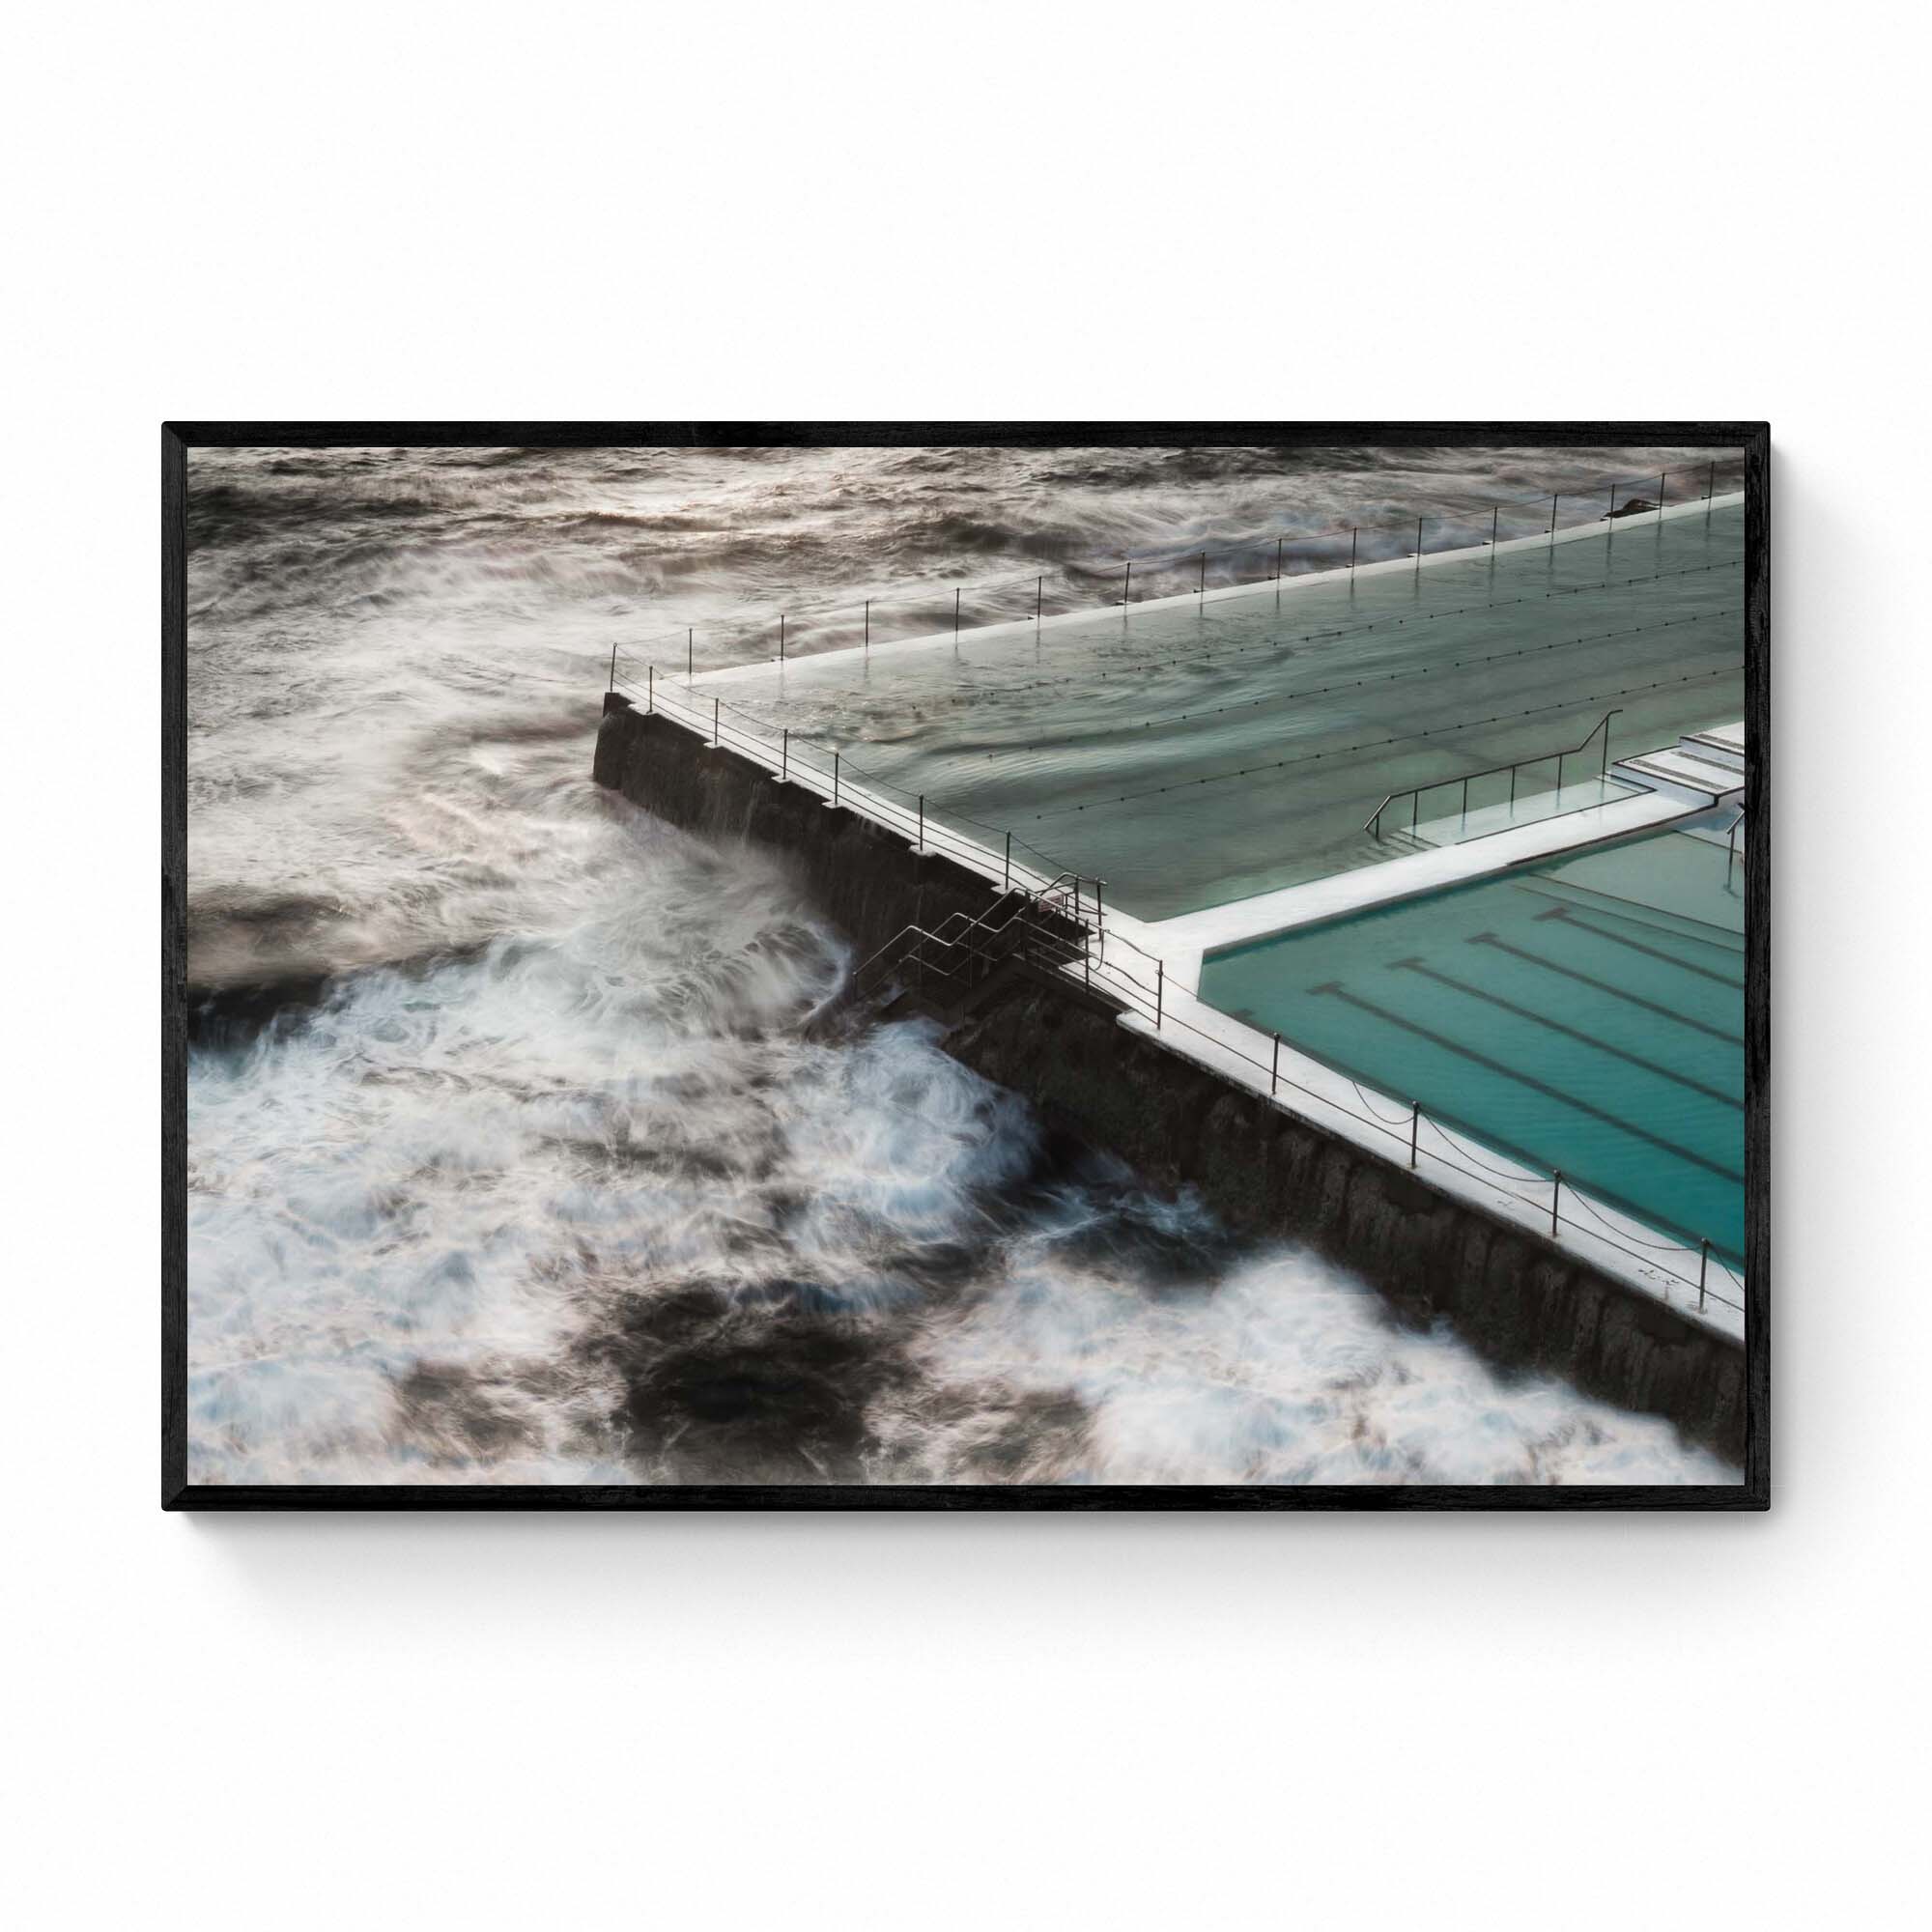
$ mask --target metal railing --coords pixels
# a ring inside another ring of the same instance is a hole
[[[1252,1089],[1280,1103],[1284,1094],[1299,1096],[1406,1145],[1410,1168],[1428,1161],[1470,1179],[1502,1183],[1527,1205],[1523,1186],[1539,1186],[1532,1155],[1509,1150],[1531,1173],[1512,1175],[1482,1160],[1451,1133],[1475,1133],[1450,1115],[1425,1113],[1418,1102],[1383,1098],[1406,1111],[1392,1118],[1378,1112],[1353,1074],[1297,1047],[1293,1049],[1353,1088],[1363,1111],[1281,1072],[1281,1036],[1264,1061],[1229,1039],[1230,1030],[1254,1031],[1218,1013],[1215,1032],[1197,1025],[1177,1009],[1201,1003],[1166,987],[1165,961],[1106,924],[1104,881],[1054,866],[1031,847],[1020,848],[1044,863],[1039,872],[1014,864],[1012,835],[993,832],[1005,844],[988,848],[899,802],[868,776],[856,787],[839,753],[832,753],[830,773],[800,761],[787,734],[775,749],[765,737],[735,731],[715,696],[708,704],[647,678],[646,692],[671,723],[699,736],[751,756],[786,782],[805,782],[836,805],[863,813],[923,848],[942,849],[1002,888],[1003,898],[979,917],[956,913],[935,930],[910,924],[857,970],[854,989],[872,993],[890,971],[906,970],[970,985],[1003,959],[1013,957],[1043,971],[1079,975],[1081,984],[1167,1038],[1193,1039],[1254,1074]],[[1711,1300],[1741,1313],[1744,1305],[1709,1284],[1713,1243],[1659,1244],[1615,1228],[1571,1181],[1551,1170],[1550,1232],[1567,1224],[1697,1291],[1699,1311]],[[1694,1276],[1659,1257],[1698,1254]],[[1559,1211],[1566,1201],[1591,1215],[1594,1227]],[[1610,1199],[1605,1205],[1642,1221],[1640,1210]],[[1425,1125],[1442,1150],[1422,1146]],[[1719,1256],[1719,1270],[1743,1289]]]
[[[1529,1191],[1548,1187],[1548,1235],[1554,1239],[1564,1227],[1605,1244],[1694,1292],[1699,1314],[1714,1303],[1742,1315],[1744,1302],[1713,1285],[1713,1267],[1742,1293],[1744,1286],[1707,1237],[1655,1242],[1614,1223],[1575,1181],[1553,1167],[1543,1179],[1541,1164],[1521,1149],[1500,1150],[1522,1167],[1514,1173],[1482,1158],[1462,1136],[1492,1146],[1495,1141],[1441,1110],[1425,1111],[1419,1101],[1380,1095],[1397,1112],[1384,1114],[1352,1073],[1296,1045],[1290,1049],[1353,1089],[1360,1109],[1281,1071],[1283,1039],[1274,1033],[1266,1060],[1248,1052],[1229,1036],[1254,1031],[1220,1014],[1212,1032],[1188,1020],[1179,1008],[1201,1003],[1165,986],[1165,962],[1118,932],[1079,919],[1071,938],[1064,885],[1060,920],[1049,924],[1035,915],[1042,895],[1020,895],[977,921],[957,915],[935,931],[910,924],[855,974],[855,992],[874,992],[890,973],[912,978],[917,992],[926,972],[963,992],[1008,958],[1071,979],[1171,1043],[1194,1039],[1202,1062],[1227,1078],[1229,1060],[1253,1077],[1234,1076],[1253,1093],[1284,1105],[1284,1095],[1329,1110],[1396,1142],[1411,1171],[1427,1163],[1505,1192],[1541,1216],[1544,1203]],[[1634,1207],[1606,1196],[1604,1207],[1640,1222],[1646,1218]]]
[[[1318,572],[1354,572],[1372,565],[1411,559],[1418,569],[1426,555],[1542,537],[1553,545],[1565,530],[1601,527],[1609,541],[1629,524],[1716,497],[1741,480],[1742,466],[1712,460],[1640,478],[1605,478],[1549,495],[1494,499],[1399,517],[1373,517],[1315,529],[1269,529],[1226,540],[1146,546],[1132,554],[1058,558],[1031,573],[984,582],[887,589],[870,598],[823,604],[796,595],[778,608],[625,639],[632,652],[664,656],[668,667],[696,676],[701,634],[706,671],[733,663],[789,659],[827,650],[952,634],[955,639],[993,625],[1031,622],[1187,594],[1204,600],[1208,590],[1261,584]]]
[[[931,850],[984,871],[1008,887],[1017,882],[1037,889],[1066,871],[1060,863],[1009,830],[966,816],[854,764],[839,748],[827,750],[786,727],[772,728],[749,712],[658,676],[654,666],[644,665],[641,684],[619,672],[631,667],[614,651],[610,690],[649,713],[658,713],[715,745],[753,758],[786,782],[803,783],[819,792],[833,806],[855,810],[907,838],[917,850]]]
[[[1232,1030],[1255,1031],[1217,1013],[1218,1026],[1211,1032],[1184,1018],[1181,1009],[1199,1000],[1165,987],[1165,963],[1115,931],[1092,934],[1087,947],[1096,957],[1080,962],[1084,984],[1108,994],[1161,1035],[1188,1035],[1251,1070],[1258,1093],[1264,1073],[1266,1096],[1277,1102],[1284,1092],[1322,1105],[1407,1148],[1407,1166],[1417,1168],[1425,1160],[1491,1184],[1501,1182],[1526,1206],[1539,1206],[1525,1190],[1548,1185],[1551,1236],[1564,1225],[1606,1242],[1697,1292],[1700,1313],[1712,1299],[1741,1314],[1744,1305],[1712,1285],[1713,1242],[1686,1235],[1681,1242],[1651,1242],[1608,1221],[1573,1180],[1551,1167],[1546,1183],[1536,1178],[1543,1165],[1524,1150],[1501,1150],[1530,1172],[1511,1174],[1477,1156],[1457,1135],[1496,1146],[1494,1139],[1441,1110],[1425,1111],[1418,1100],[1380,1095],[1398,1113],[1383,1114],[1352,1072],[1298,1045],[1291,1049],[1353,1088],[1360,1110],[1281,1072],[1281,1035],[1270,1035],[1270,1054],[1264,1061],[1230,1039]],[[1604,1206],[1648,1225],[1646,1216],[1633,1205],[1606,1196]],[[1662,1257],[1695,1257],[1695,1273]],[[1439,1142],[1440,1151],[1422,1146],[1424,1127]],[[1563,1211],[1566,1206],[1589,1215],[1588,1223]],[[1119,956],[1123,951],[1138,957],[1138,967]],[[1718,1270],[1729,1274],[1719,1255]]]
[[[851,974],[853,995],[862,998],[875,990],[888,973],[913,973],[916,990],[925,991],[929,977],[968,991],[1000,963],[1020,950],[1035,955],[1043,948],[1069,961],[1079,955],[1082,944],[1074,935],[1083,929],[1079,908],[1082,880],[1065,873],[1041,888],[1007,892],[980,916],[955,911],[934,930],[910,923]]]
[[[1418,822],[1420,798],[1424,793],[1461,786],[1463,815],[1467,816],[1470,783],[1507,773],[1510,781],[1508,802],[1513,809],[1517,800],[1519,773],[1556,760],[1556,793],[1563,791],[1563,764],[1570,757],[1583,754],[1601,733],[1600,779],[1607,774],[1610,722],[1624,707],[1612,707],[1577,746],[1551,753],[1547,753],[1399,790],[1384,797],[1362,828],[1379,841],[1384,814],[1395,802],[1406,797],[1411,801],[1410,833]]]

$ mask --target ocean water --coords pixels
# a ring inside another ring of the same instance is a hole
[[[944,1056],[927,1028],[828,1014],[849,952],[768,856],[696,841],[596,789],[587,774],[612,640],[753,612],[1005,576],[1049,558],[1303,526],[1657,468],[1655,453],[1182,451],[197,451],[189,471],[189,972],[202,1005],[189,1065],[189,1459],[194,1481],[1644,1482],[1736,1480],[1657,1420],[1622,1414],[1546,1378],[1501,1378],[1446,1332],[1403,1330],[1360,1281],[1302,1251],[1235,1240],[1193,1202],[1160,1197]]]

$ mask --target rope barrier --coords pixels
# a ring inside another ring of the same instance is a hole
[[[1269,1065],[1270,1091],[1264,1094],[1257,1086],[1251,1092],[1280,1106],[1280,1085],[1362,1124],[1371,1125],[1401,1140],[1401,1129],[1412,1125],[1409,1116],[1390,1118],[1382,1115],[1357,1081],[1344,1075],[1368,1113],[1359,1115],[1330,1094],[1324,1094],[1291,1078],[1281,1082],[1276,1069]],[[1561,1198],[1567,1203],[1582,1206],[1604,1232],[1590,1231],[1573,1217],[1557,1212],[1553,1221],[1603,1241],[1636,1260],[1642,1260],[1631,1240],[1657,1253],[1685,1254],[1690,1251],[1680,1245],[1662,1246],[1629,1236],[1608,1223],[1588,1197],[1572,1184]],[[1541,1186],[1537,1178],[1507,1174],[1481,1160],[1456,1140],[1432,1117],[1424,1113],[1419,1116],[1453,1157],[1447,1157],[1432,1150],[1418,1150],[1434,1161],[1464,1175],[1484,1174],[1522,1185]],[[1129,993],[1125,1008],[1145,1020],[1152,1019],[1155,1033],[1164,1034],[1171,1028],[1194,1035],[1230,1059],[1262,1072],[1264,1065],[1228,1042],[1182,1019],[1170,1009],[1162,1018],[1156,1009],[1143,1010]],[[1046,963],[1071,973],[1077,961],[1089,985],[1096,963],[1092,953],[1093,929],[1088,927],[1088,949],[1076,953],[1068,943],[1056,942],[1043,952]],[[1651,1263],[1662,1267],[1688,1290],[1693,1289],[1739,1314],[1744,1313],[1743,1306],[1675,1267]],[[902,938],[910,937],[913,943],[905,957],[923,953],[929,943],[954,952],[962,941],[925,933],[923,928],[910,928]],[[1097,963],[1104,988],[1110,975],[1146,996],[1138,982],[1105,958],[1103,950]],[[1542,1212],[1542,1204],[1513,1189],[1510,1197],[1520,1206]],[[1719,1267],[1742,1293],[1745,1284],[1719,1260]],[[965,929],[970,932],[980,923],[974,921]],[[953,969],[941,968],[951,976]]]
[[[1431,737],[1442,738],[1499,723],[1603,702],[1611,696],[1638,695],[1688,683],[1738,675],[1736,668],[1726,667],[1716,671],[1692,674],[1589,696],[1479,720],[1335,748],[1220,774],[1214,774],[1099,800],[1053,808],[1030,815],[1033,821],[1215,783],[1400,744],[1416,743]]]
[[[1350,1078],[1350,1083],[1369,1113],[1385,1125],[1408,1125],[1411,1118],[1409,1114],[1383,1116],[1357,1082]]]
[[[1710,620],[1714,617],[1741,618],[1743,610],[1715,611],[1623,631],[1598,633],[1437,665],[1425,665],[1320,687],[1272,694],[1198,712],[1165,713],[1139,722],[1139,728],[1148,729],[1156,724],[1178,724],[1351,690],[1411,677],[1463,669],[1567,647],[1603,642]],[[990,750],[981,754],[990,758],[1067,746],[1079,741],[1062,739],[1036,741]],[[1004,690],[981,694],[985,697],[1008,695]],[[980,700],[970,697],[948,701],[969,703]],[[1123,724],[1113,728],[1127,729],[1135,727]]]
[[[1217,665],[1222,659],[1291,648],[1296,644],[1355,640],[1479,611],[1500,610],[1522,604],[1718,570],[1742,570],[1742,559],[1729,559],[1672,572],[1569,586],[1526,597],[1460,606],[1443,611],[1344,626],[1310,630],[1251,644],[1190,649],[1177,654],[1141,659],[1065,676],[984,684],[980,691],[960,696],[941,696],[948,703],[966,704],[996,696],[1129,675],[1179,666]],[[815,691],[820,699],[866,696],[865,686],[849,684]],[[984,671],[984,665],[965,664],[962,671]],[[1493,662],[1491,658],[1462,662]]]
[[[1471,1163],[1482,1172],[1515,1186],[1530,1185],[1539,1186],[1549,1184],[1535,1174],[1528,1175],[1493,1167],[1473,1153],[1452,1137],[1435,1118],[1424,1112],[1422,1120],[1452,1151]]]

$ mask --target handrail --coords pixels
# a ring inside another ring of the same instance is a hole
[[[1108,997],[1161,1035],[1178,1028],[1267,1078],[1266,1096],[1280,1104],[1284,1094],[1300,1094],[1406,1147],[1411,1167],[1426,1158],[1468,1177],[1508,1183],[1512,1197],[1543,1214],[1543,1206],[1520,1193],[1522,1186],[1549,1185],[1555,1190],[1549,1208],[1551,1231],[1564,1225],[1607,1243],[1644,1265],[1659,1268],[1689,1289],[1695,1287],[1699,1313],[1713,1300],[1740,1314],[1744,1304],[1709,1286],[1710,1242],[1654,1243],[1612,1226],[1568,1176],[1538,1177],[1532,1157],[1511,1151],[1528,1171],[1513,1176],[1467,1152],[1448,1130],[1453,1122],[1424,1112],[1419,1102],[1385,1098],[1408,1110],[1406,1117],[1384,1117],[1355,1082],[1365,1113],[1281,1071],[1279,1035],[1267,1063],[1183,1018],[1165,997],[1165,963],[1123,935],[1099,932],[1084,918],[1080,921],[1082,943],[1044,930],[1025,915],[1040,895],[1023,894],[1000,927],[987,927],[988,937],[1003,939],[1017,927],[1017,954],[1024,962],[1078,974],[1085,986]],[[893,944],[910,940],[899,959],[923,969],[929,963],[948,980],[956,977],[960,967],[925,961],[922,950],[927,943],[953,953],[966,942],[964,933],[954,938],[915,925],[906,927]],[[1155,963],[1155,983],[1151,986],[1107,956],[1109,937]],[[1422,1147],[1418,1131],[1425,1122],[1449,1153]],[[1682,1253],[1698,1263],[1694,1276],[1662,1258]],[[1562,1211],[1565,1203],[1577,1203],[1591,1218],[1587,1223]],[[1340,1079],[1353,1076],[1309,1055]],[[968,931],[986,923],[969,922]],[[983,948],[967,958],[985,956]]]
[[[1079,886],[1077,875],[1064,872],[1038,890],[1009,889],[981,914],[970,918],[963,910],[953,912],[936,932],[911,922],[857,968],[851,976],[855,988],[869,975],[875,965],[910,937],[952,948],[965,944],[971,932],[983,928],[991,934],[1005,933],[1027,905],[1044,904],[1068,885]],[[1008,917],[997,926],[992,924],[992,915],[1006,908]],[[963,929],[948,932],[959,921],[965,921]]]
[[[931,631],[960,635],[986,623],[1041,621],[1048,573],[1081,609],[1128,607],[1136,580],[1187,573],[1186,591],[1206,597],[1208,560],[1258,559],[1258,573],[1230,580],[1248,583],[1278,582],[1297,573],[1285,567],[1291,549],[1326,549],[1333,557],[1314,569],[1352,572],[1370,562],[1413,559],[1418,568],[1428,552],[1422,533],[1430,523],[1448,530],[1448,549],[1484,549],[1514,540],[1500,530],[1502,511],[1534,519],[1525,538],[1547,537],[1553,546],[1559,531],[1605,527],[1611,536],[1630,515],[1662,516],[1666,510],[1716,502],[1719,463],[1712,459],[1640,478],[1604,478],[1552,493],[1487,498],[1463,508],[1440,508],[1415,517],[1336,524],[1317,530],[1265,529],[1233,540],[1162,545],[1159,551],[1064,557],[1040,572],[970,583],[910,585],[891,596],[807,610],[748,611],[734,617],[687,626],[684,640],[671,629],[627,639],[633,650],[684,641],[687,671],[695,675],[695,629],[724,633],[734,644],[762,643],[765,657],[796,655],[800,628],[843,629],[869,648],[884,605],[904,606]],[[969,587],[977,599],[1014,603],[1004,615],[961,619],[961,598]],[[1359,541],[1364,534],[1394,540],[1393,552],[1378,559]],[[1564,500],[1586,505],[1580,517],[1564,526],[1557,511]],[[1478,537],[1482,508],[1492,510],[1492,531]],[[1658,497],[1629,497],[1619,508],[1618,496],[1648,487]],[[1673,495],[1672,478],[1690,479]],[[955,590],[949,611],[943,589]]]
[[[1558,760],[1557,792],[1562,789],[1562,760],[1584,752],[1601,731],[1604,740],[1599,775],[1606,775],[1610,722],[1624,707],[1611,707],[1579,744],[1566,750],[1539,754],[1402,789],[1386,795],[1361,828],[1380,840],[1380,820],[1390,805],[1401,797],[1410,797],[1416,810],[1421,792],[1461,783],[1463,789],[1463,810],[1467,809],[1467,788],[1472,781],[1507,771],[1512,776],[1511,804],[1515,798],[1515,775],[1522,768],[1548,762],[1552,756]]]
[[[1361,1094],[1365,1114],[1281,1072],[1280,1062],[1281,1038],[1275,1035],[1273,1061],[1264,1062],[1182,1018],[1163,996],[1159,982],[1153,989],[1106,958],[1104,935],[1098,962],[1083,962],[1091,985],[1093,973],[1100,975],[1104,989],[1114,994],[1158,1034],[1177,1027],[1197,1037],[1220,1052],[1268,1077],[1267,1097],[1279,1100],[1282,1088],[1301,1094],[1408,1146],[1411,1165],[1424,1155],[1461,1173],[1520,1184],[1542,1184],[1533,1171],[1519,1177],[1507,1176],[1471,1156],[1461,1160],[1418,1150],[1417,1129],[1425,1121],[1455,1153],[1464,1151],[1449,1135],[1440,1120],[1424,1113],[1418,1101],[1401,1102],[1395,1094],[1382,1096],[1409,1109],[1407,1117],[1395,1123],[1377,1113],[1366,1094]],[[1551,1208],[1552,1228],[1559,1222],[1608,1242],[1643,1264],[1663,1269],[1679,1282],[1698,1290],[1698,1310],[1703,1311],[1707,1297],[1742,1314],[1743,1306],[1708,1286],[1708,1264],[1712,1244],[1685,1242],[1681,1247],[1647,1243],[1633,1235],[1626,1241],[1590,1205],[1589,1196],[1566,1177],[1551,1175],[1558,1191]],[[1695,1279],[1658,1257],[1681,1252],[1697,1258],[1699,1264]],[[1597,1224],[1594,1228],[1559,1211],[1565,1199],[1578,1200]],[[1352,1077],[1299,1046],[1295,1049],[1341,1078]],[[1534,1160],[1514,1150],[1512,1155],[1533,1169]],[[1628,1244],[1632,1240],[1651,1252],[1642,1255]],[[1146,957],[1145,949],[1132,947]]]

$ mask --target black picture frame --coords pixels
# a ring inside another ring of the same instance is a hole
[[[162,840],[162,976],[161,1503],[165,1510],[1765,1510],[1770,1502],[1770,900],[1773,740],[1770,727],[1770,431],[1766,422],[1430,422],[638,423],[173,422],[161,426]],[[188,1483],[186,1378],[186,648],[187,451],[221,447],[863,445],[1017,447],[1065,445],[1377,445],[1477,447],[1624,443],[1735,448],[1744,460],[1746,513],[1745,592],[1747,725],[1751,751],[1751,835],[1746,848],[1746,1422],[1743,1482],[1719,1486],[1126,1486],[1104,1488],[1028,1486],[218,1486]]]

